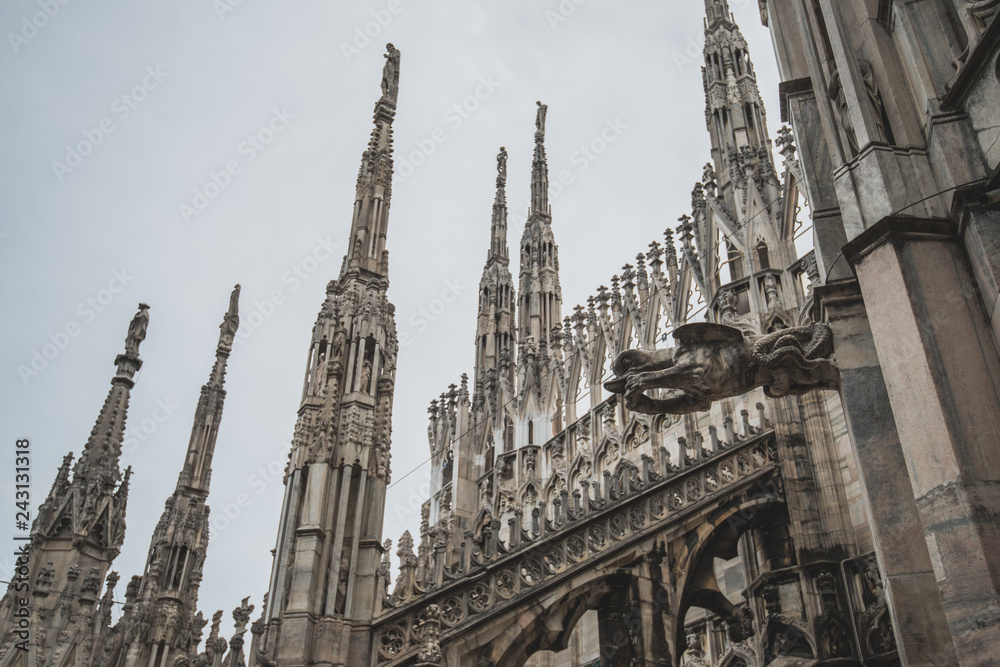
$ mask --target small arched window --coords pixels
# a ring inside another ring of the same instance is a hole
[[[759,267],[761,270],[770,268],[768,248],[765,242],[761,240],[756,247],[756,251]]]
[[[738,280],[743,277],[743,269],[742,256],[738,249],[728,239],[725,241],[727,252],[727,261],[730,273],[730,277],[732,281]]]

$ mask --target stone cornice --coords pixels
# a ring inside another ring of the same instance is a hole
[[[843,247],[842,252],[845,258],[853,267],[869,253],[886,242],[899,242],[905,240],[955,240],[958,232],[958,226],[950,220],[889,216],[882,219],[858,235]]]

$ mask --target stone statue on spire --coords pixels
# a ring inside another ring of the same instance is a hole
[[[397,99],[399,76],[400,52],[392,43],[388,43],[386,47],[388,52],[384,55],[386,61],[383,72],[383,76],[381,85],[382,89],[383,99],[395,104]]]
[[[545,129],[545,119],[547,111],[547,105],[543,104],[539,101],[536,101],[537,108],[536,117],[536,129],[538,134],[544,135]]]
[[[504,146],[500,148],[497,158],[498,179],[505,183],[507,176],[507,153]]]
[[[234,288],[231,294],[229,309],[225,316],[220,328],[221,329],[219,343],[218,347],[224,349],[231,349],[239,325],[238,304],[241,287],[238,283]]]
[[[148,311],[150,307],[144,303],[139,303],[139,310],[133,318],[130,323],[126,340],[126,353],[134,356],[138,356],[139,345],[145,338],[149,320],[149,316]]]

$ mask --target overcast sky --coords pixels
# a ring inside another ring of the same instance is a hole
[[[0,9],[3,154],[0,199],[0,402],[3,406],[0,498],[9,509],[0,536],[13,534],[13,448],[15,437],[32,439],[32,504],[42,503],[64,453],[80,453],[101,406],[138,301],[150,303],[150,326],[140,353],[145,362],[132,395],[122,467],[134,466],[126,542],[113,568],[121,574],[117,600],[131,576],[142,572],[151,533],[181,467],[200,387],[208,378],[231,287],[241,282],[241,337],[230,358],[226,404],[215,457],[211,496],[213,531],[200,599],[206,617],[219,607],[228,613],[247,594],[258,608],[266,589],[283,487],[280,479],[295,421],[312,324],[345,252],[360,156],[368,140],[388,40],[401,50],[400,89],[395,127],[396,171],[389,227],[390,291],[401,341],[393,418],[392,470],[394,482],[428,459],[426,406],[473,365],[477,287],[486,257],[498,147],[508,150],[509,243],[517,247],[528,201],[536,99],[548,104],[546,143],[551,181],[568,181],[551,192],[554,231],[559,248],[565,315],[690,210],[690,190],[709,157],[700,69],[704,6],[696,0],[474,0],[327,2],[316,0],[175,0],[165,3],[52,0],[7,0]],[[772,134],[779,124],[774,57],[754,0],[730,2],[751,48]],[[416,533],[428,478],[426,465],[389,489],[384,536],[396,541],[404,528]],[[10,577],[11,559],[0,557],[4,580]]]

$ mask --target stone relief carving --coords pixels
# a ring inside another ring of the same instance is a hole
[[[851,119],[848,105],[839,72],[834,71],[829,82],[828,93],[840,122],[842,134],[842,140],[846,143],[847,151],[846,159],[851,159],[859,153],[859,147],[857,137]]]
[[[651,351],[633,349],[622,352],[612,363],[616,378],[604,384],[607,390],[624,395],[626,407],[637,412],[681,414],[707,410],[715,400],[740,395],[762,385],[767,396],[776,397],[800,393],[819,388],[833,389],[838,386],[839,374],[832,360],[832,331],[823,323],[782,330],[759,337],[747,336],[733,327],[709,323],[695,323],[679,327],[674,333],[677,347]],[[664,398],[654,398],[643,393],[652,388],[670,389]]]
[[[888,118],[880,90],[871,63],[863,58],[858,60],[862,80],[864,84],[868,101],[870,105],[877,135],[880,141],[891,143],[893,142],[891,129],[888,122]]]
[[[766,305],[769,310],[773,310],[780,307],[779,291],[777,281],[773,275],[767,275],[764,280],[764,288]]]

